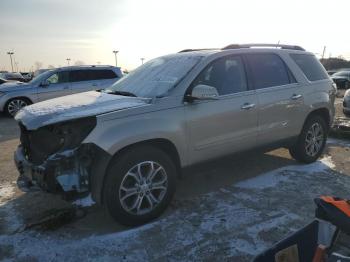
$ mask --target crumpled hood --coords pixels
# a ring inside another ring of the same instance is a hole
[[[0,85],[0,91],[13,91],[30,87],[32,86],[30,84],[17,81],[12,81],[14,82],[8,82]]]
[[[28,106],[24,108],[16,114],[15,119],[25,125],[28,130],[33,130],[43,126],[68,120],[96,115],[118,110],[140,106],[147,104],[151,100],[146,98],[130,97],[115,95],[93,91],[61,97],[45,101]]]

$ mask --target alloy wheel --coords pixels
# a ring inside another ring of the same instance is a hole
[[[121,205],[126,212],[135,215],[143,215],[154,210],[163,199],[167,191],[168,185],[168,179],[166,171],[159,163],[152,161],[146,161],[137,164],[130,169],[124,176],[120,185],[119,192],[119,198]]]
[[[318,154],[322,147],[323,142],[324,138],[324,132],[322,126],[318,123],[314,123],[307,132],[305,142],[305,146],[306,152],[309,156],[313,157]]]
[[[21,109],[26,106],[27,106],[27,104],[24,100],[20,99],[15,99],[10,101],[7,107],[8,113],[12,116],[13,116]]]

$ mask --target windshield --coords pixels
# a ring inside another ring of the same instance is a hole
[[[36,85],[38,85],[48,78],[51,74],[52,74],[53,70],[48,70],[50,71],[47,71],[38,75],[32,79],[29,83]]]
[[[185,54],[180,54],[170,55],[154,59],[139,67],[105,90],[106,93],[119,92],[127,92],[140,97],[158,97],[163,96],[172,88],[184,78],[187,74],[203,57],[199,55],[191,55],[183,53]]]

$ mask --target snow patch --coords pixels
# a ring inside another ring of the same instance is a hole
[[[10,200],[14,197],[15,193],[15,188],[13,185],[9,184],[3,184],[5,185],[0,185],[0,215],[4,228],[6,233],[11,233],[20,228],[23,223],[19,218],[15,210],[15,204]]]
[[[78,199],[73,202],[73,204],[79,206],[84,207],[88,207],[94,205],[95,203],[92,198],[90,193],[89,195],[84,198]]]
[[[118,110],[130,108],[144,105],[148,103],[150,99],[115,95],[93,91],[86,92],[57,98],[41,102],[25,107],[16,115],[15,119],[22,122],[29,130],[37,129],[38,127],[68,120],[96,115]]]
[[[335,165],[332,160],[330,156],[326,156],[322,158],[322,159],[310,164],[304,165],[293,165],[287,166],[268,172],[257,177],[245,180],[234,185],[237,187],[244,188],[249,188],[262,189],[277,186],[279,183],[286,182],[290,179],[289,174],[295,172],[299,173],[300,172],[307,174],[317,173],[322,172],[326,172],[335,167]]]

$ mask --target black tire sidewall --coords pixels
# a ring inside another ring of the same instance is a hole
[[[325,147],[326,142],[328,135],[328,129],[325,120],[321,117],[317,115],[313,116],[311,116],[306,122],[300,135],[299,136],[297,144],[290,150],[292,157],[299,161],[306,163],[311,163],[316,161],[322,154]],[[307,134],[307,133],[310,128],[314,123],[319,123],[321,126],[323,130],[324,137],[321,148],[318,153],[314,156],[311,156],[306,153],[305,142]]]
[[[104,203],[110,215],[116,220],[122,224],[130,226],[140,225],[150,221],[162,214],[170,202],[174,194],[176,186],[176,169],[174,163],[166,153],[156,148],[149,146],[142,146],[138,147],[135,147],[129,150],[116,159],[116,161],[109,166],[105,180],[103,192]],[[154,161],[163,166],[167,174],[168,184],[168,189],[163,199],[153,211],[143,215],[133,215],[124,210],[119,199],[119,189],[124,175],[134,166],[139,163],[144,161]]]

